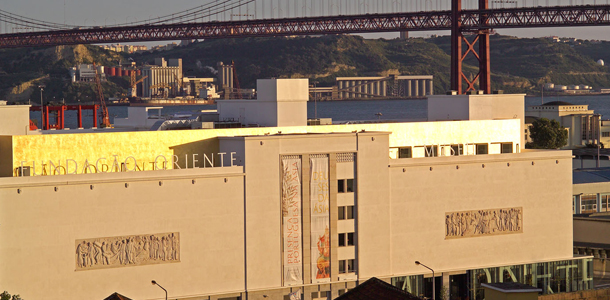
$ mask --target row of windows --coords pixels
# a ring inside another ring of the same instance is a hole
[[[347,220],[354,219],[354,206],[342,206],[338,207],[338,220]]]
[[[339,260],[339,274],[352,273],[356,272],[355,271],[355,259],[349,259],[347,260]]]
[[[338,245],[339,247],[354,246],[355,244],[355,233],[351,232],[352,233],[339,233],[338,236]]]
[[[590,213],[598,211],[597,198],[597,194],[583,194],[580,198],[580,203],[581,213]],[[599,212],[607,212],[610,208],[610,194],[605,194],[600,196],[600,205]],[[574,206],[576,200],[576,196],[574,196],[573,207],[573,213],[575,213]]]
[[[425,157],[435,157],[439,156],[439,146],[435,145],[429,146],[423,146],[424,150]],[[457,156],[464,155],[464,144],[457,144],[455,145],[450,145],[450,156]],[[412,147],[400,147],[398,150],[398,158],[412,158]],[[488,144],[475,144],[475,155],[489,154]],[[501,143],[501,153],[513,153],[513,143]]]
[[[346,193],[354,192],[354,179],[339,179],[338,182],[338,193]]]

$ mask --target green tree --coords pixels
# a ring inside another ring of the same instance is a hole
[[[12,295],[12,296],[6,291],[4,291],[4,292],[0,294],[0,300],[22,300],[22,298],[18,295]]]
[[[567,144],[568,133],[566,129],[562,127],[558,121],[541,118],[532,123],[530,130],[530,135],[533,141],[533,142],[527,144],[528,148],[541,149],[559,149]]]

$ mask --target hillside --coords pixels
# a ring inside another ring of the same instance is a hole
[[[131,58],[139,64],[153,61],[155,57],[182,58],[185,76],[215,77],[216,62],[235,63],[241,87],[254,89],[257,78],[308,78],[317,80],[320,86],[331,86],[337,76],[384,76],[390,74],[435,75],[435,93],[443,93],[449,89],[450,41],[448,36],[425,39],[413,38],[406,40],[367,39],[350,35],[330,35],[317,37],[291,37],[208,40],[167,51],[127,55],[103,50],[95,46],[66,46],[41,49],[37,48],[0,50],[0,97],[14,101],[39,100],[37,85],[44,83],[47,87],[44,94],[46,100],[66,98],[66,102],[94,100],[92,85],[88,83],[70,83],[68,76],[69,68],[79,63],[95,63],[111,66]],[[491,50],[492,88],[513,92],[537,93],[541,84],[548,82],[559,84],[587,84],[597,88],[610,86],[610,72],[607,66],[599,66],[594,62],[600,58],[610,62],[610,42],[582,42],[578,44],[555,43],[547,39],[526,39],[495,35],[491,37]],[[106,97],[125,93],[128,86],[128,78],[114,77],[104,84]],[[471,78],[475,76],[477,60],[472,56],[465,60],[464,71]]]

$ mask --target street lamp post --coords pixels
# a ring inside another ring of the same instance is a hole
[[[416,266],[417,265],[420,265],[432,271],[433,276],[432,283],[433,291],[432,296],[432,300],[435,300],[435,274],[434,270],[427,266],[423,264],[418,261],[415,261]]]
[[[166,300],[168,299],[168,295],[167,290],[160,285],[154,280],[151,281],[152,285],[156,285],[165,291],[165,298]]]
[[[42,85],[39,86],[40,90],[40,94],[41,108],[41,112],[42,128],[44,131],[45,127],[45,120],[44,109],[43,94],[44,86]]]

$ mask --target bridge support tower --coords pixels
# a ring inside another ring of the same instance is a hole
[[[489,39],[488,18],[487,14],[482,13],[480,19],[480,28],[474,32],[466,32],[462,26],[461,17],[462,5],[461,0],[452,0],[451,48],[451,89],[457,91],[458,94],[463,94],[472,90],[476,90],[475,85],[478,81],[480,90],[487,94],[491,94],[490,64]],[[470,79],[465,75],[462,68],[462,64],[465,59],[471,52],[479,62],[479,72],[474,78]],[[479,10],[487,10],[489,7],[489,0],[479,0]],[[468,40],[467,35],[471,37],[474,33],[475,38],[471,41]],[[465,53],[462,47],[463,43],[467,46]],[[478,41],[478,52],[474,49]]]

